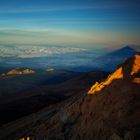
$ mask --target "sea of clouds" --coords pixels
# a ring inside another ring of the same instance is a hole
[[[30,45],[16,45],[12,46],[8,45],[7,46],[5,45],[1,45],[0,48],[0,57],[10,57],[25,58],[40,57],[44,57],[56,55],[68,53],[78,52],[85,51],[87,50],[85,48],[71,47],[56,46],[52,46],[50,45],[46,46]]]
[[[96,58],[104,54],[106,50],[102,50],[98,48],[78,47],[62,46],[50,45],[25,45],[0,45],[0,67],[21,67],[38,68],[42,68],[53,67],[57,68],[64,69],[72,70],[78,67],[85,66],[90,68]]]

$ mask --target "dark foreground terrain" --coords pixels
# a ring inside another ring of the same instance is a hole
[[[123,64],[119,66],[115,72],[110,75],[106,80],[102,81],[99,80],[96,85],[93,78],[93,84],[87,94],[77,94],[62,102],[52,105],[41,110],[28,116],[8,124],[3,125],[0,129],[0,133],[1,139],[6,140],[17,140],[21,138],[26,138],[34,140],[82,140],[122,140],[140,140],[140,77],[140,55],[136,55],[129,59]]]
[[[96,72],[82,73],[78,73],[67,71],[55,71],[48,74],[40,74],[36,73],[32,75],[13,75],[9,77],[3,77],[0,79],[2,89],[0,92],[1,93],[0,100],[0,113],[1,111],[0,120],[0,124],[1,126],[7,123],[18,119],[28,115],[32,113],[34,113],[47,106],[58,103],[67,99],[74,95],[83,93],[85,92],[86,93],[88,89],[89,89],[93,82],[92,79],[97,80],[101,80],[105,78],[108,74],[104,72]],[[19,88],[18,86],[20,86],[20,90]]]

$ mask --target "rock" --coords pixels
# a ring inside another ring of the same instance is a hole
[[[134,140],[134,134],[133,133],[128,131],[124,136],[124,140]]]
[[[45,71],[50,72],[52,72],[56,69],[52,68],[49,68]]]
[[[30,69],[22,69],[16,68],[18,69],[13,69],[6,73],[1,74],[0,77],[7,77],[17,75],[22,75],[33,74],[36,72]]]
[[[32,74],[36,72],[30,69],[26,69],[22,71],[22,74]]]
[[[120,136],[115,133],[113,135],[112,134],[108,140],[123,140]]]
[[[108,76],[108,77],[105,81],[100,83],[96,82],[91,88],[88,92],[88,94],[94,94],[99,92],[107,86],[111,84],[114,80],[123,79],[130,79],[130,81],[133,77],[136,79],[133,79],[133,82],[138,83],[140,83],[140,78],[134,77],[138,72],[139,74],[140,68],[140,55],[135,55],[134,57],[129,59],[122,65],[112,74]]]

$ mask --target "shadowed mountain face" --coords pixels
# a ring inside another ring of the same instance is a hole
[[[118,65],[122,63],[127,59],[133,56],[134,55],[138,54],[139,52],[128,46],[125,47],[120,49],[113,52],[107,54],[101,57],[100,57],[93,62],[93,66],[94,64],[97,69],[101,69],[107,71],[114,71],[117,67]]]
[[[93,91],[89,92],[95,94],[83,94],[74,96],[70,99],[66,101],[56,105],[52,106],[41,111],[35,114],[11,124],[2,127],[0,131],[2,137],[4,137],[4,130],[7,130],[7,135],[6,140],[24,138],[28,136],[33,139],[37,139],[56,140],[60,139],[73,140],[120,140],[140,140],[140,110],[139,112],[140,104],[140,55],[135,55],[135,56],[127,60],[124,64],[120,65],[118,69],[106,79],[103,83],[104,87],[97,91]]]
[[[7,99],[7,95],[10,96],[16,93],[18,93],[18,94],[26,90],[30,90],[33,88],[38,87],[42,85],[54,85],[60,83],[61,83],[77,76],[81,74],[79,73],[78,73],[70,71],[60,70],[56,70],[49,72],[48,71],[35,69],[36,70],[24,69],[12,69],[8,70],[5,70],[5,74],[1,74],[0,77],[0,100],[2,95],[3,98],[5,95]]]
[[[61,101],[61,102],[71,97],[72,96],[79,94],[83,94],[83,93],[88,91],[93,82],[92,79],[94,79],[94,81],[105,79],[109,73],[101,72],[77,73],[68,71],[63,71],[53,70],[53,71],[49,69],[49,73],[48,71],[42,75],[36,73],[33,75],[28,75],[24,76],[22,75],[5,78],[0,80],[1,81],[0,102],[0,113],[1,111],[0,120],[0,125],[4,124],[6,123],[20,118],[35,112],[38,111],[43,108],[50,105],[55,104]],[[10,116],[6,114],[11,114],[10,117],[8,117]]]
[[[106,54],[107,55],[103,55],[96,58],[91,61],[88,62],[83,65],[73,68],[73,70],[78,71],[80,69],[82,71],[88,71],[93,70],[93,69],[97,71],[97,70],[104,71],[112,72],[116,69],[118,65],[122,63],[129,58],[139,53],[138,51],[128,46],[124,47],[120,49],[116,50]]]

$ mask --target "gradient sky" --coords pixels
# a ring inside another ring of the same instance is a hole
[[[71,45],[75,44],[79,45],[102,46],[118,46],[116,45],[135,44],[140,45],[140,1],[138,0],[0,0],[0,44],[67,44]]]

